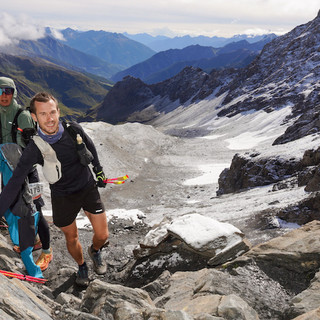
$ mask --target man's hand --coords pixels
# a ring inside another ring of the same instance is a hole
[[[97,182],[97,186],[101,188],[105,188],[107,183],[106,184],[107,177],[105,175],[101,166],[97,167],[94,167],[93,170],[96,176]]]
[[[24,141],[26,145],[28,144],[32,136],[34,136],[36,133],[36,129],[34,128],[26,128],[22,130],[21,134]]]

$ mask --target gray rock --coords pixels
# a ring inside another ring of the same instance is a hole
[[[291,299],[292,306],[290,311],[293,316],[301,315],[301,314],[309,312],[318,308],[320,299],[320,272],[317,272],[315,276],[312,280],[310,286],[305,290],[300,293]]]
[[[190,214],[174,219],[170,222],[165,221],[148,232],[144,240],[140,243],[140,247],[134,250],[134,254],[137,259],[128,276],[129,283],[140,280],[143,284],[143,280],[153,281],[154,277],[160,275],[165,269],[171,272],[179,270],[191,270],[191,267],[199,269],[208,265],[212,266],[221,264],[242,254],[250,248],[250,244],[245,238],[243,233],[231,224],[218,222],[219,221],[197,214]]]
[[[218,307],[218,315],[222,316],[227,319],[259,320],[259,318],[257,312],[250,307],[246,302],[239,297],[233,294],[230,295],[222,297],[221,301]]]
[[[140,314],[142,310],[146,310],[154,308],[155,306],[147,293],[141,289],[135,289],[113,284],[106,283],[99,280],[93,280],[87,289],[80,307],[81,310],[92,314],[96,316],[100,316],[110,314],[114,316],[117,314],[125,314],[132,312]]]
[[[297,172],[300,162],[296,160],[288,160],[280,157],[272,158],[264,158],[258,157],[254,154],[243,155],[235,154],[229,169],[225,169],[220,175],[219,180],[219,188],[217,192],[217,195],[227,194],[245,190],[255,187],[267,185],[278,182],[287,178]]]
[[[42,320],[48,320],[52,319],[51,312],[51,307],[54,305],[48,306],[41,300],[29,289],[18,279],[14,279],[10,280],[4,276],[5,275],[0,274],[0,299],[1,313],[4,315],[2,319],[11,319]]]

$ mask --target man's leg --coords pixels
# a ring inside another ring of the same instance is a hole
[[[89,219],[92,225],[94,232],[92,242],[94,243],[88,249],[88,253],[93,262],[94,270],[97,274],[101,275],[105,274],[107,270],[107,266],[105,261],[103,261],[101,254],[101,250],[100,250],[107,240],[108,238],[108,228],[106,216],[105,212],[98,214],[92,214],[85,211],[85,212]]]
[[[68,251],[73,258],[78,264],[78,265],[82,265],[84,262],[82,247],[79,240],[78,234],[78,230],[76,224],[76,220],[74,220],[71,224],[65,227],[60,228],[63,232],[65,236],[66,242],[66,244]]]
[[[106,213],[104,212],[100,214],[92,214],[86,211],[85,212],[93,228],[93,232],[94,232],[92,241],[94,250],[98,251],[106,242],[109,236],[107,220],[106,215]]]

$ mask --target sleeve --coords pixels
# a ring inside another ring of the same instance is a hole
[[[6,186],[4,186],[2,191],[0,195],[0,216],[1,218],[14,202],[20,191],[25,179],[30,171],[36,163],[40,163],[39,158],[39,153],[41,155],[40,151],[37,148],[34,143],[32,144],[30,143],[25,149],[14,171],[12,176]]]
[[[19,115],[17,122],[18,122],[18,127],[21,129],[30,128],[34,128],[35,126],[34,122],[29,111],[25,110]],[[24,140],[23,140],[21,132],[18,129],[17,136],[17,144],[19,145],[23,148],[25,148],[26,145]]]

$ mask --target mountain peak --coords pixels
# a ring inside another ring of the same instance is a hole
[[[129,97],[126,89],[121,93],[124,88],[118,85],[117,97],[125,96],[132,103],[124,110],[120,110],[118,106],[123,104],[114,100],[114,92],[110,91],[98,112],[105,115],[112,112],[112,120],[131,121],[133,113],[142,113],[143,109],[150,110],[151,106],[157,119],[151,119],[151,123],[160,122],[163,113],[168,113],[181,106],[185,107],[205,99],[207,104],[219,107],[218,111],[212,106],[212,114],[216,111],[218,117],[226,116],[231,117],[243,112],[262,110],[269,112],[290,106],[291,110],[290,118],[300,119],[302,127],[308,122],[299,117],[303,114],[311,114],[315,109],[320,107],[319,94],[320,89],[319,74],[320,54],[319,50],[320,42],[319,24],[316,19],[299,26],[288,33],[273,40],[264,46],[260,54],[245,68],[233,69],[227,69],[206,73],[199,69],[186,68],[174,77],[168,79],[149,86],[141,83],[137,91],[130,90],[133,94]],[[291,136],[283,137],[281,141],[288,141],[298,136],[290,134]],[[206,121],[207,114],[203,112],[203,118],[199,122]],[[197,126],[193,116],[192,121],[192,126]],[[300,130],[301,134],[310,131],[306,130]],[[173,114],[169,121],[174,123]],[[105,121],[110,121],[110,117],[105,117]],[[179,126],[179,120],[176,120],[176,125]],[[184,127],[190,124],[184,122]]]

